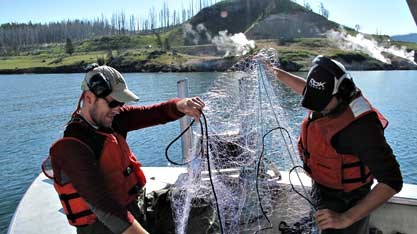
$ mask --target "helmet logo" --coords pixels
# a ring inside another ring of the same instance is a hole
[[[315,80],[313,79],[315,78],[311,78],[309,81],[308,85],[313,88],[320,90],[325,90],[325,86],[326,82],[322,81],[324,82],[319,82]]]

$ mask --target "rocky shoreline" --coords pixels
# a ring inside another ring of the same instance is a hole
[[[190,61],[180,65],[176,64],[146,63],[138,61],[125,62],[122,64],[114,63],[107,64],[114,67],[122,72],[224,72],[228,71],[239,61],[239,57],[228,57],[226,58],[220,58],[198,61]],[[343,63],[347,69],[356,71],[359,70],[369,71],[374,70],[417,70],[417,64],[406,60],[392,60],[390,64],[384,63],[374,59],[354,59],[347,57],[340,56],[332,58]],[[76,64],[53,67],[42,67],[7,69],[0,70],[0,74],[19,74],[32,73],[37,74],[60,73],[83,73],[87,64],[83,63]],[[305,67],[295,62],[282,61],[281,65],[283,69],[292,72],[303,71],[307,71],[309,67]]]
[[[222,72],[226,71],[231,67],[237,62],[237,58],[218,58],[220,59],[215,59],[200,61],[188,62],[180,65],[176,64],[147,63],[143,63],[139,61],[124,62],[123,64],[115,63],[108,63],[107,65],[111,66],[122,72],[217,72]],[[85,67],[88,65],[84,63],[79,63],[77,64],[53,67],[39,67],[27,68],[5,69],[0,69],[0,74],[19,74],[32,73],[37,74],[60,73],[81,73],[85,72]]]

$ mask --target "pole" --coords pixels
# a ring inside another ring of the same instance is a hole
[[[182,147],[182,151],[183,161],[189,161],[190,159],[190,151],[191,147],[192,131],[190,130],[183,135],[181,139]],[[189,80],[185,79],[177,82],[177,94],[179,98],[184,98],[188,97],[188,81]],[[181,132],[185,130],[190,123],[190,117],[186,116],[185,116],[180,119],[180,126]]]

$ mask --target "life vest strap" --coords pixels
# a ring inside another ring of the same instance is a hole
[[[356,183],[366,181],[366,179],[370,177],[371,175],[370,171],[368,174],[367,174],[363,177],[354,178],[348,179],[344,179],[342,180],[342,184],[352,183]]]
[[[90,210],[90,209],[75,213],[74,214],[69,203],[69,200],[76,199],[82,197],[77,193],[73,193],[71,194],[63,194],[59,195],[59,198],[64,202],[67,209],[68,214],[66,215],[68,219],[69,220],[74,223],[77,221],[75,220],[92,214],[94,213]]]
[[[82,211],[77,213],[71,213],[67,215],[66,215],[68,219],[75,223],[77,218],[78,219],[92,214],[94,213],[90,210],[84,210],[86,211]]]
[[[343,164],[342,163],[342,167],[343,169],[355,167],[360,167],[364,165],[359,161],[356,162]]]
[[[59,198],[64,201],[67,201],[73,199],[79,198],[81,196],[77,193],[74,193],[70,194],[63,194],[59,195]]]

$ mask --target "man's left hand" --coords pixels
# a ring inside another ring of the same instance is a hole
[[[342,229],[347,227],[351,225],[351,221],[348,216],[343,213],[339,213],[332,211],[328,209],[321,209],[316,212],[315,216],[317,224],[320,229],[321,230],[330,229],[328,228],[337,229]]]
[[[177,102],[177,110],[187,115],[192,117],[196,120],[194,121],[198,121],[200,116],[200,112],[204,107],[205,105],[203,101],[198,97],[194,97],[190,98],[185,98]]]

